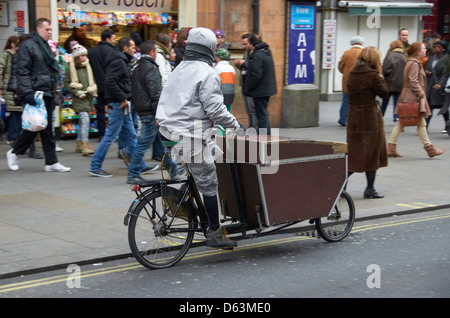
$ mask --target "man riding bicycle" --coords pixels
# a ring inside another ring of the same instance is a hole
[[[194,178],[198,190],[203,196],[203,201],[208,214],[210,225],[210,231],[207,235],[206,246],[220,248],[228,248],[237,246],[237,242],[229,240],[220,226],[217,198],[218,182],[214,160],[217,155],[212,154],[213,150],[212,143],[207,141],[208,133],[215,123],[227,128],[239,129],[240,125],[234,116],[228,112],[223,102],[223,96],[220,86],[220,78],[212,67],[215,60],[215,54],[217,43],[216,37],[211,30],[204,28],[195,28],[190,30],[183,60],[172,73],[162,91],[156,114],[156,119],[160,127],[160,133],[169,140],[180,141],[178,147],[182,153],[178,152]]]

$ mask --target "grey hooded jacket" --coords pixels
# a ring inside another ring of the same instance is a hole
[[[172,134],[197,138],[206,139],[204,132],[213,127],[214,123],[219,124],[226,128],[239,128],[239,124],[234,116],[228,112],[226,107],[223,102],[223,95],[220,88],[221,82],[219,76],[211,66],[202,59],[196,60],[186,60],[185,56],[185,60],[179,64],[171,74],[162,91],[156,114],[156,119],[162,130]],[[194,44],[203,46],[208,58],[214,60],[214,54],[217,44],[217,40],[214,34],[211,30],[204,28],[195,28],[190,31],[186,51],[189,55],[189,46]]]

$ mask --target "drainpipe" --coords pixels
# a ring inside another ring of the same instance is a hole
[[[29,33],[36,30],[36,19],[37,21],[36,14],[36,5],[35,0],[29,0],[31,1],[27,1],[28,5],[28,11],[29,29]]]
[[[220,0],[220,10],[219,25],[219,29],[223,31],[224,29],[224,24],[225,6],[225,0]]]
[[[259,34],[260,30],[259,31],[260,17],[260,10],[259,12],[260,6],[260,1],[258,0],[254,0],[252,5],[253,9],[254,16],[253,33],[258,34]]]

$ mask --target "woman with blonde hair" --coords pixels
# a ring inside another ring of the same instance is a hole
[[[387,166],[386,138],[385,138],[383,117],[379,106],[376,100],[376,96],[383,98],[387,97],[389,93],[386,83],[381,74],[381,62],[380,58],[381,54],[377,48],[369,46],[363,49],[356,64],[350,73],[347,84],[349,104],[347,130],[348,156],[348,164],[349,176],[355,172],[365,172],[367,181],[367,186],[364,192],[364,198],[382,198],[385,196],[375,191],[374,186],[376,172],[379,168]]]
[[[445,149],[442,150],[436,149],[429,139],[426,127],[426,118],[431,115],[431,111],[427,101],[426,94],[427,81],[425,72],[421,63],[420,62],[421,58],[426,55],[426,48],[424,43],[419,42],[415,42],[410,45],[407,51],[409,58],[404,70],[404,74],[405,82],[400,97],[400,102],[419,102],[419,110],[422,116],[421,121],[417,129],[420,138],[429,157],[432,157],[440,155],[445,152]],[[404,131],[404,127],[398,122],[391,132],[388,144],[388,155],[394,157],[402,157],[396,150],[397,141],[400,133]],[[396,109],[397,114],[398,109]]]

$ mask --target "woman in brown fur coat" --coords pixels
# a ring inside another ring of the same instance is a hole
[[[370,46],[363,49],[356,64],[350,73],[347,83],[349,105],[347,131],[348,155],[348,167],[350,175],[355,172],[365,172],[367,181],[367,186],[364,192],[364,198],[382,198],[385,197],[374,189],[374,183],[377,169],[387,166],[387,156],[383,117],[378,103],[375,96],[385,98],[389,95],[389,91],[381,72],[380,50]]]

